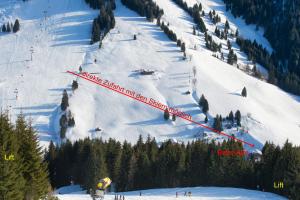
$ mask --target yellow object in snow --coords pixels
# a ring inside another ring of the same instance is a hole
[[[105,190],[111,183],[112,182],[110,178],[106,177],[106,178],[101,179],[97,185],[97,187],[98,189]]]

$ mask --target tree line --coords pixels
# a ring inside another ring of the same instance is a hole
[[[46,163],[43,162],[42,152],[38,140],[37,136],[32,126],[24,120],[24,116],[20,115],[16,121],[15,125],[10,121],[8,113],[0,113],[0,199],[7,200],[29,200],[52,199],[49,193],[51,189],[48,177],[48,172]]]
[[[188,7],[187,3],[185,1],[181,0],[173,0],[173,2],[174,2],[178,5],[184,10],[192,17],[194,21],[197,25],[201,32],[203,33],[207,31],[205,24],[202,19],[201,16],[200,12],[202,11],[202,6],[201,2],[199,5],[195,3],[193,7]]]
[[[53,187],[58,187],[70,184],[71,181],[82,186],[89,191],[90,188],[95,189],[97,181],[101,178],[107,176],[111,177],[115,185],[117,191],[124,191],[155,188],[197,186],[215,186],[238,187],[268,191],[273,192],[290,197],[295,200],[300,190],[300,182],[299,178],[300,174],[300,151],[299,147],[293,147],[291,143],[286,142],[282,148],[270,143],[266,143],[262,150],[261,160],[257,159],[254,154],[248,154],[247,158],[238,156],[218,156],[217,150],[239,150],[243,151],[243,147],[241,143],[230,140],[217,143],[213,141],[209,143],[199,140],[184,144],[168,141],[158,144],[154,138],[148,137],[145,142],[140,135],[136,144],[132,145],[126,141],[121,143],[113,139],[106,141],[99,139],[87,139],[76,141],[75,143],[67,142],[58,147],[51,142],[49,149],[46,154],[51,183]],[[275,181],[284,181],[284,190],[276,190],[273,186]]]
[[[158,7],[154,1],[150,0],[121,0],[122,4],[129,8],[129,9],[133,10],[142,16],[146,16],[147,20],[151,21],[151,23],[154,19],[155,18],[159,18],[164,14],[163,10]]]
[[[113,12],[114,9],[116,9],[116,5],[115,0],[85,0],[90,6],[91,8],[96,9],[100,9],[100,13],[99,13],[98,17],[93,20],[92,31],[91,42],[89,43],[93,44],[99,41],[100,41],[99,48],[101,48],[103,39],[108,32],[115,27],[115,18]]]
[[[275,74],[275,78],[276,78],[280,87],[285,90],[300,95],[300,23],[299,19],[300,9],[300,0],[288,0],[266,1],[261,1],[245,0],[241,1],[229,0],[224,0],[227,10],[231,10],[232,14],[236,17],[243,16],[248,24],[251,23],[257,24],[257,29],[259,25],[265,28],[265,35],[274,49],[273,53],[267,57],[268,65],[265,66],[269,69],[272,76]],[[257,49],[255,44],[250,45],[255,48],[254,54],[264,54],[263,49]]]
[[[268,69],[269,73],[268,82],[274,84],[287,91],[295,94],[300,95],[300,78],[295,73],[287,71],[285,69],[281,67],[280,60],[275,56],[277,55],[273,53],[270,55],[266,49],[262,45],[257,43],[254,39],[253,43],[252,41],[247,39],[243,39],[242,37],[237,37],[236,41],[242,51],[244,51],[247,55],[249,60],[252,60],[260,64]]]
[[[14,24],[7,22],[7,23],[2,25],[1,30],[1,32],[7,32],[7,33],[11,32],[15,33],[19,31],[20,27],[20,24],[18,19],[16,19],[14,23]]]

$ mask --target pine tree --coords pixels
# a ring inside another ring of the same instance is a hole
[[[241,126],[241,114],[239,110],[237,110],[235,114],[235,119],[237,122],[237,126]]]
[[[204,120],[206,124],[208,121],[207,114],[205,117],[205,120]]]
[[[247,97],[247,91],[245,87],[244,87],[241,93],[241,94],[243,97]]]
[[[209,109],[209,105],[207,99],[205,99],[202,109],[203,113],[207,114],[205,113],[207,113]]]
[[[120,171],[119,178],[116,182],[117,191],[124,191],[128,190],[129,180],[129,173],[131,161],[133,153],[133,150],[130,144],[125,141],[123,144],[121,160],[120,167]]]
[[[181,43],[181,51],[184,52],[185,52],[186,49],[185,44],[186,43]]]
[[[225,25],[225,29],[229,30],[230,28],[228,20],[226,20]]]
[[[177,46],[180,47],[181,47],[181,40],[177,40]]]
[[[24,185],[25,187],[25,181],[23,177],[22,170],[23,166],[22,159],[18,153],[19,147],[18,141],[16,136],[6,114],[0,113],[0,159],[0,199],[7,199],[16,200],[23,199],[25,190]],[[14,157],[13,160],[5,160],[5,157],[11,155]]]
[[[60,132],[60,136],[62,139],[66,137],[65,136],[67,130],[68,124],[68,120],[65,114],[63,114],[60,119],[60,128],[61,126]]]
[[[100,30],[100,26],[97,21],[98,20],[94,19],[92,29],[92,35],[91,44],[92,44],[99,41],[100,39],[100,33],[101,35]]]
[[[234,122],[234,116],[232,111],[230,111],[228,118],[231,123],[233,124]]]
[[[14,24],[13,27],[13,31],[14,33],[18,32],[20,28],[20,24],[18,19],[16,19]]]
[[[25,187],[24,192],[25,190],[25,199],[40,199],[46,197],[48,191],[49,185],[48,178],[48,174],[46,165],[42,161],[42,153],[39,144],[38,138],[35,132],[30,124],[27,125],[22,115],[17,118],[16,124],[16,129],[17,133],[20,143],[19,156],[23,159],[24,165],[23,163],[24,168],[22,169],[23,175],[26,181]]]
[[[237,28],[236,30],[235,35],[237,38],[239,36],[239,32]]]
[[[170,114],[167,108],[166,108],[164,112],[164,118],[165,120],[169,120],[170,116]]]
[[[8,22],[7,24],[6,28],[6,32],[11,32],[11,26]]]
[[[2,26],[2,32],[6,32],[6,27],[4,23]]]
[[[64,89],[63,94],[61,105],[61,110],[64,111],[65,111],[68,106],[69,106],[68,97],[67,91]]]
[[[48,169],[50,182],[52,187],[55,188],[55,180],[56,162],[57,153],[56,148],[52,140],[51,140],[49,145],[48,150],[45,156],[45,160],[48,164]]]
[[[202,107],[203,107],[205,99],[204,95],[202,94],[199,100],[199,106]]]
[[[74,117],[70,117],[68,120],[68,126],[70,127],[74,127],[75,126],[75,122]]]
[[[133,39],[136,40],[137,40],[137,37],[135,33]]]
[[[176,115],[173,114],[172,117],[172,121],[176,121]]]
[[[85,164],[85,170],[84,185],[85,190],[86,188],[89,192],[91,188],[93,192],[96,190],[97,184],[99,180],[107,176],[107,171],[105,162],[104,155],[103,151],[97,151],[97,153],[95,148],[92,148],[90,153]]]
[[[222,131],[223,130],[222,121],[222,117],[218,115],[217,114],[214,120],[213,128],[219,131]]]
[[[72,85],[72,89],[74,92],[77,88],[78,90],[78,82],[75,80],[73,80]]]

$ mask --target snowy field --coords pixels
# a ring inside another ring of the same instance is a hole
[[[285,198],[271,193],[252,190],[233,188],[209,187],[196,187],[192,188],[183,188],[161,189],[156,189],[137,191],[121,193],[118,193],[118,195],[124,195],[126,200],[182,200],[186,199],[199,200],[264,200],[268,199],[277,200],[283,200],[287,198]],[[56,193],[60,192],[62,194],[56,195],[60,200],[89,200],[92,198],[87,194],[80,190],[79,186],[69,186],[60,189]],[[108,194],[105,196],[105,200],[114,200],[114,194]],[[184,196],[184,193],[190,191],[193,195],[190,197]],[[176,198],[176,191],[178,194],[178,198]],[[142,195],[143,196],[139,196],[141,191]]]
[[[59,119],[61,112],[59,107],[63,90],[68,89],[70,109],[74,116],[76,125],[68,131],[67,137],[73,141],[85,137],[102,137],[106,139],[112,137],[121,141],[126,140],[134,143],[140,134],[144,136],[150,135],[161,141],[168,139],[185,142],[202,137],[205,130],[207,139],[221,140],[225,138],[179,118],[174,122],[163,120],[163,112],[83,80],[79,79],[79,89],[72,93],[71,84],[75,77],[66,73],[66,70],[78,71],[80,64],[84,70],[121,85],[145,96],[190,114],[194,120],[204,124],[204,115],[196,104],[203,93],[209,102],[209,121],[207,125],[211,126],[216,114],[228,115],[230,111],[240,110],[242,114],[242,123],[247,133],[233,129],[225,129],[225,132],[255,145],[254,149],[247,146],[248,150],[260,149],[265,141],[270,140],[278,144],[283,144],[287,138],[295,144],[300,144],[300,100],[272,85],[248,75],[242,71],[212,56],[212,52],[206,50],[203,35],[197,36],[192,34],[193,21],[190,16],[170,0],[154,0],[165,12],[163,19],[187,45],[188,61],[184,61],[182,52],[156,25],[126,8],[117,0],[117,8],[115,12],[116,26],[103,41],[103,47],[99,50],[97,44],[90,46],[91,24],[98,12],[92,10],[81,0],[32,0],[28,2],[0,0],[0,24],[20,18],[21,28],[17,34],[0,33],[0,45],[5,48],[0,49],[1,60],[0,65],[0,104],[3,109],[9,109],[13,119],[21,112],[30,119],[39,133],[41,144],[46,146],[50,140],[59,141]],[[218,0],[201,0],[206,13],[213,8],[221,15],[223,24],[227,16],[232,27],[239,29],[242,36],[256,40],[272,51],[270,45],[262,36],[262,30],[256,32],[254,26],[246,26],[243,20],[234,18],[224,10],[224,4]],[[142,76],[134,71],[141,69],[155,70],[154,76]],[[210,32],[215,31],[213,26],[205,16],[204,20]],[[244,85],[247,89],[248,97],[244,98],[239,95]],[[239,63],[247,62],[244,53],[238,53]],[[192,84],[193,75],[192,70],[196,66],[196,85]],[[191,7],[197,0],[188,0]],[[98,127],[103,131],[97,132],[93,131]],[[137,40],[133,40],[133,34],[137,34]],[[191,95],[185,95],[185,91],[191,91]],[[33,60],[31,61],[31,49],[33,49]],[[192,48],[196,45],[197,49]]]

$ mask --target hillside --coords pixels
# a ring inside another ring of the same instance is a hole
[[[215,199],[222,200],[239,199],[248,200],[271,199],[286,199],[277,195],[265,192],[261,192],[253,190],[249,190],[234,188],[229,188],[207,187],[196,187],[194,188],[183,188],[161,189],[156,189],[118,193],[118,195],[124,195],[126,200],[134,200],[138,199],[145,200],[154,200],[158,199],[163,200],[170,200],[182,198],[182,199],[205,200],[211,200]],[[89,200],[92,198],[80,190],[79,186],[69,186],[67,187],[61,188],[56,192],[61,194],[56,196],[61,200],[70,200],[68,199],[77,200]],[[105,196],[105,199],[114,199],[114,194],[109,194]],[[184,192],[192,192],[192,197],[184,197]],[[178,192],[179,198],[176,198],[176,192]],[[139,196],[141,191],[142,195],[143,196]]]
[[[236,132],[236,128],[225,129],[226,132],[255,145],[255,149],[260,149],[265,141],[270,140],[281,145],[287,138],[296,144],[300,144],[300,120],[300,98],[291,95],[272,85],[248,75],[242,71],[212,56],[212,52],[206,49],[203,34],[196,36],[192,34],[193,21],[190,16],[170,0],[154,0],[165,11],[162,20],[170,23],[170,28],[186,43],[188,59],[184,61],[182,53],[175,43],[170,41],[155,23],[150,22],[123,6],[118,0],[115,12],[116,26],[104,39],[102,48],[98,50],[98,44],[89,45],[92,20],[96,17],[98,11],[92,10],[81,0],[55,0],[50,2],[46,0],[23,2],[19,1],[11,2],[1,0],[1,22],[13,21],[20,18],[21,28],[17,34],[0,33],[0,45],[7,47],[0,49],[2,60],[0,66],[0,73],[5,75],[0,78],[0,104],[3,109],[8,108],[13,118],[21,112],[32,121],[39,134],[42,145],[47,145],[50,140],[59,141],[59,130],[60,104],[63,90],[68,89],[70,109],[75,119],[76,127],[67,131],[67,138],[73,141],[79,138],[100,136],[106,139],[110,137],[134,142],[140,134],[144,136],[150,135],[156,137],[159,142],[168,139],[179,141],[187,141],[203,137],[204,130],[206,139],[223,140],[221,136],[179,118],[174,122],[164,120],[162,112],[105,89],[96,86],[84,80],[78,79],[79,88],[72,94],[71,83],[76,78],[64,72],[68,70],[77,71],[80,65],[84,70],[121,85],[143,95],[190,114],[194,120],[203,123],[205,117],[198,105],[198,100],[203,93],[208,100],[209,104],[208,126],[212,126],[214,117],[219,114],[225,117],[232,111],[240,110],[242,114],[242,124],[245,131]],[[224,5],[219,0],[209,0],[202,3],[206,13],[211,9],[215,9],[221,16],[223,24],[226,16],[233,28],[238,27],[242,36],[256,40],[272,51],[271,47],[262,36],[262,31],[254,32],[255,26],[248,26],[240,19],[235,19],[224,11]],[[237,52],[239,63],[247,64],[246,56],[236,46],[232,46]],[[155,70],[154,76],[142,76],[135,72],[140,69]],[[209,31],[213,33],[214,27],[205,16],[204,21]],[[248,97],[244,98],[239,95],[243,87],[247,87]],[[193,66],[195,66],[197,83],[192,86]],[[32,62],[30,58],[30,48],[34,50]],[[185,95],[185,91],[192,91],[191,95]],[[133,40],[133,34],[137,34],[137,40]],[[189,0],[191,6],[197,1]],[[95,132],[95,128],[100,128],[101,132]],[[222,46],[226,52],[226,45]]]

